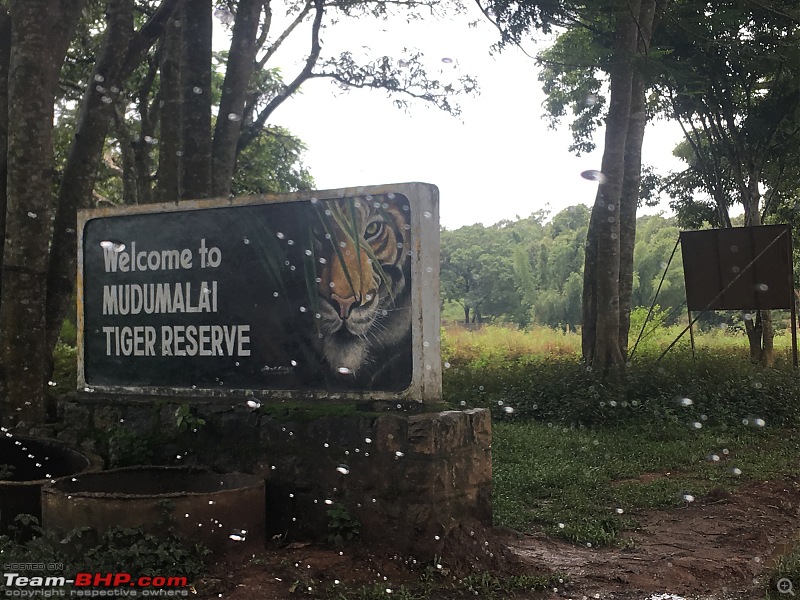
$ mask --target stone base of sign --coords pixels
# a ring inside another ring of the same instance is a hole
[[[345,541],[354,536],[366,542],[390,545],[398,554],[430,561],[448,538],[471,527],[492,526],[491,419],[487,409],[414,414],[420,407],[395,405],[362,407],[279,404],[257,407],[238,400],[233,404],[207,403],[148,398],[111,399],[88,393],[62,402],[62,423],[57,437],[104,456],[111,467],[135,464],[206,465],[218,470],[254,473],[265,476],[267,539]]]

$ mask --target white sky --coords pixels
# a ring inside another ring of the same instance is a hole
[[[404,47],[422,49],[432,70],[477,77],[481,94],[459,99],[463,114],[457,119],[417,100],[405,111],[396,108],[385,92],[362,90],[344,92],[328,80],[313,80],[303,85],[301,93],[287,100],[273,115],[271,123],[287,127],[309,146],[304,161],[320,189],[414,181],[433,183],[439,187],[441,224],[451,229],[481,221],[486,225],[505,219],[528,216],[536,210],[549,207],[553,214],[575,203],[593,204],[597,184],[581,179],[580,172],[601,167],[603,129],[596,133],[597,151],[577,158],[567,150],[572,140],[566,121],[555,131],[548,129],[542,106],[544,98],[534,60],[515,47],[492,57],[489,50],[499,34],[470,4],[470,13],[445,21],[428,20],[409,24],[403,19],[393,19],[387,23],[365,18],[353,23],[340,23],[323,31],[323,56],[350,49],[356,56],[393,56],[401,59]],[[662,122],[648,126],[643,153],[645,162],[654,165],[661,175],[682,165],[670,152],[682,136],[678,125]],[[289,46],[275,56],[287,82],[294,76],[308,46],[308,36],[296,31],[297,46]],[[537,48],[532,42],[527,52],[534,56]],[[648,212],[668,211],[666,205]],[[478,20],[478,27],[468,27],[468,22]],[[453,64],[442,63],[441,58],[452,59]]]

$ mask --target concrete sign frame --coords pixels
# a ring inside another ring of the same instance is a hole
[[[222,398],[238,395],[262,399],[390,400],[436,403],[441,401],[438,188],[428,183],[403,183],[225,199],[199,200],[79,211],[78,222],[78,390],[125,394]]]

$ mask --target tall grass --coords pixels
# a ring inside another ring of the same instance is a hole
[[[445,400],[460,406],[490,406],[499,419],[530,419],[584,426],[670,419],[695,424],[732,424],[760,419],[791,427],[800,422],[800,380],[791,366],[791,355],[784,335],[776,345],[776,367],[769,370],[750,363],[745,336],[720,332],[700,334],[696,338],[696,355],[692,355],[688,339],[682,340],[660,361],[661,352],[674,338],[674,328],[664,328],[641,343],[634,358],[619,378],[611,379],[600,378],[581,362],[579,335],[540,328],[525,332],[493,326],[476,331],[449,328],[443,334],[443,360],[446,367],[443,388]]]

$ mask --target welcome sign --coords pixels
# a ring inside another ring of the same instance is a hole
[[[82,211],[79,217],[79,386],[104,391],[222,395],[238,390],[278,397],[365,397],[437,401],[441,396],[438,294],[438,191],[433,185],[413,183],[361,188]]]

